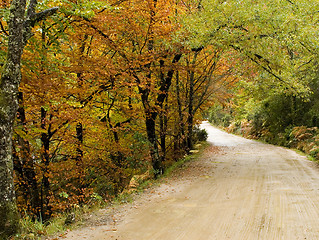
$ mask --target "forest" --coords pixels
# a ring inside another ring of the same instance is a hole
[[[189,152],[197,141],[205,139],[205,133],[197,127],[201,120],[206,119],[233,132],[252,138],[260,138],[266,141],[300,149],[319,159],[319,124],[318,65],[319,3],[314,0],[155,0],[38,0],[0,0],[0,64],[2,68],[0,86],[0,236],[5,239],[19,231],[19,218],[28,217],[35,221],[49,221],[60,213],[70,211],[77,206],[93,204],[97,201],[108,201],[125,189],[134,175],[150,171],[155,179],[160,177],[169,166]]]

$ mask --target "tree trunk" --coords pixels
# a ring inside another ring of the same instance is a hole
[[[179,73],[177,70],[176,75],[176,97],[177,105],[178,117],[176,127],[176,133],[174,147],[174,152],[177,153],[177,159],[178,159],[185,149],[186,145],[185,129],[184,116],[182,108],[182,103],[180,93],[180,88]]]
[[[28,141],[22,137],[18,134],[15,136],[19,146],[20,153],[14,152],[13,156],[14,164],[14,169],[16,172],[20,183],[22,183],[22,189],[21,191],[29,208],[27,211],[35,215],[32,217],[39,219],[40,217],[40,208],[41,204],[39,194],[38,184],[37,184],[35,168],[34,163],[32,157],[30,153],[30,145]],[[19,92],[18,96],[19,104],[17,120],[17,124],[21,129],[24,134],[28,133],[26,129],[26,121],[25,110],[23,104],[23,93]],[[15,150],[15,147],[12,149]]]
[[[193,112],[194,104],[194,91],[195,77],[195,73],[193,70],[189,70],[188,72],[189,76],[189,92],[188,97],[189,95],[188,102],[188,108],[187,127],[187,150],[190,151],[193,147],[193,128],[194,110]],[[193,49],[194,53],[195,51],[193,59],[191,63],[188,63],[188,65],[192,65],[189,67],[193,67],[193,66],[196,62],[198,55],[203,48]]]
[[[188,112],[187,123],[187,130],[188,134],[187,135],[187,150],[190,151],[193,147],[193,140],[192,142],[193,136],[193,102],[194,86],[193,81],[190,81],[189,92]],[[189,78],[192,80],[192,77]],[[192,73],[191,76],[193,75]]]
[[[12,148],[12,127],[15,116],[16,111],[17,103],[15,96],[14,96],[5,90],[12,90],[10,86],[6,86],[4,91],[3,88],[3,83],[4,77],[1,78],[0,103],[0,184],[0,239],[6,239],[18,231],[19,222],[18,217],[17,209],[15,200],[15,196],[13,180],[13,171]],[[5,80],[12,80],[9,77]]]
[[[50,156],[49,151],[50,153],[50,140],[52,135],[51,132],[51,123],[49,123],[48,131],[42,133],[41,138],[42,147],[41,152],[41,158],[43,165],[42,181],[41,192],[41,200],[42,202],[41,207],[41,211],[42,219],[45,220],[49,219],[52,213],[51,207],[50,207],[49,203],[50,189],[49,172]],[[46,124],[47,112],[42,106],[41,109],[41,127],[44,131],[46,128]],[[52,117],[52,115],[51,114],[50,117],[50,121]]]
[[[77,73],[78,86],[81,90],[83,87],[83,83],[85,80],[84,78],[82,68],[83,70],[83,59],[85,58],[84,53],[86,45],[86,40],[88,39],[88,35],[86,34],[85,33],[83,37],[81,37],[81,44],[79,48],[79,52],[80,60],[78,61],[79,69],[81,69]],[[82,122],[78,122],[76,126],[76,135],[77,141],[76,156],[77,164],[82,164],[83,158],[83,152],[82,148],[83,142],[83,127]]]
[[[156,125],[155,121],[158,114],[155,112],[151,113],[146,113],[146,118],[145,120],[146,128],[148,139],[150,143],[150,153],[152,160],[152,165],[155,173],[155,178],[156,178],[163,173],[163,169],[161,165],[161,160],[159,154],[157,141],[156,130]]]
[[[166,151],[167,153],[166,144],[167,129],[168,121],[168,116],[167,118],[168,108],[167,104],[166,102],[165,107],[162,111],[160,115],[160,141],[161,153],[160,158],[161,156],[161,162],[165,161],[166,157]]]
[[[18,90],[21,79],[21,56],[25,45],[31,35],[31,29],[35,23],[56,12],[59,8],[53,8],[37,14],[35,12],[35,8],[37,4],[37,0],[30,0],[28,6],[28,10],[26,11],[27,0],[12,0],[10,6],[10,17],[8,22],[9,30],[7,57],[1,76],[0,83],[0,183],[0,238],[7,239],[11,235],[17,232],[19,227],[17,209],[15,201],[15,195],[13,181],[13,169],[12,146],[13,123],[15,119],[18,106]]]
[[[26,4],[26,0],[14,0],[11,2],[9,26],[8,50],[6,63],[1,75],[0,86],[0,183],[0,238],[6,239],[11,235],[17,232],[19,226],[17,209],[15,199],[15,195],[13,181],[12,141],[13,125],[18,107],[18,101],[17,97],[18,93],[18,89],[21,79],[21,71],[20,66],[22,51],[24,46],[23,42],[24,26],[24,17]]]
[[[160,133],[160,139],[161,155],[161,159],[164,160],[165,160],[166,156],[166,135],[167,117],[164,115],[166,114],[162,112],[160,115]]]
[[[76,135],[77,141],[76,156],[76,160],[78,164],[82,163],[83,159],[83,152],[82,148],[83,142],[83,126],[81,122],[78,122],[76,126]]]

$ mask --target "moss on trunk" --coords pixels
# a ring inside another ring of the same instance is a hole
[[[4,205],[2,201],[2,205],[0,205],[0,239],[9,239],[9,237],[17,233],[17,229],[19,229],[19,220],[16,206],[15,202],[7,202]]]

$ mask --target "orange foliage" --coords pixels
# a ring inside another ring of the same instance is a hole
[[[23,81],[19,90],[24,94],[20,104],[20,111],[26,116],[22,119],[19,115],[15,128],[15,145],[16,183],[19,209],[46,219],[62,211],[71,211],[74,206],[91,203],[100,198],[105,200],[121,192],[134,174],[141,174],[149,168],[151,157],[149,153],[150,143],[147,138],[145,120],[155,113],[156,144],[160,145],[159,150],[164,166],[185,153],[186,146],[187,120],[190,114],[194,117],[191,124],[195,124],[200,117],[199,110],[206,107],[207,102],[212,99],[227,97],[226,90],[236,79],[231,77],[231,63],[224,58],[221,50],[208,47],[196,53],[175,40],[174,32],[181,30],[179,19],[189,9],[183,5],[176,5],[175,1],[154,1],[130,0],[109,2],[112,7],[96,10],[92,18],[64,13],[37,26],[24,54]],[[27,173],[32,175],[31,181],[27,181]],[[190,84],[195,90],[190,94]],[[190,100],[193,104],[190,112]],[[66,8],[73,7],[70,3]]]

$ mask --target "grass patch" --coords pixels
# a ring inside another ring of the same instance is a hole
[[[317,162],[319,162],[319,160],[318,160],[314,157],[309,154],[306,153],[300,150],[293,148],[288,148],[293,150],[298,154],[304,156],[306,156],[308,160],[315,162],[319,163]]]
[[[46,236],[58,233],[58,232],[62,232],[66,230],[64,223],[66,216],[62,215],[61,216],[54,218],[49,222],[44,224],[40,221],[36,220],[36,221],[32,220],[29,216],[25,216],[24,218],[21,218],[20,223],[21,229],[20,233],[11,238],[13,240],[38,240],[42,239],[43,236]]]
[[[121,193],[116,197],[113,199],[112,204],[115,205],[119,205],[132,202],[134,199],[133,195],[131,194],[133,193],[124,192],[122,193]]]
[[[165,178],[169,176],[176,170],[184,167],[184,164],[195,159],[196,159],[202,154],[203,150],[209,146],[209,143],[207,142],[201,142],[201,143],[196,145],[195,149],[199,151],[194,151],[194,152],[188,155],[186,155],[182,158],[174,163],[169,167],[167,168],[162,176],[162,178]]]
[[[82,225],[83,225],[84,218],[85,214],[89,213],[101,208],[103,204],[96,204],[98,205],[87,206],[87,205],[80,207],[74,208],[70,213],[66,213],[60,214],[49,221],[44,223],[38,220],[32,220],[32,218],[28,216],[24,216],[24,217],[20,219],[20,233],[10,238],[10,240],[40,240],[46,238],[44,237],[52,236],[65,233],[68,230],[75,229]],[[73,214],[76,221],[71,224],[65,224],[66,218],[71,214]]]

